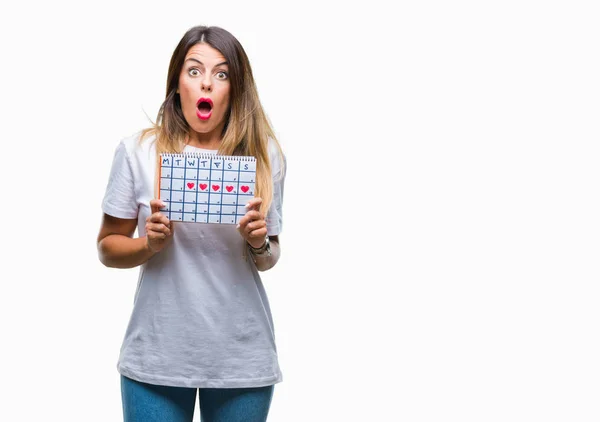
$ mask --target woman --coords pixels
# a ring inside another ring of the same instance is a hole
[[[154,127],[124,140],[117,147],[103,204],[103,219],[98,238],[99,258],[105,266],[121,268],[141,267],[131,318],[124,337],[117,368],[121,375],[124,421],[192,421],[197,388],[202,421],[266,421],[275,383],[282,381],[268,300],[258,272],[274,267],[280,255],[278,235],[282,224],[281,210],[285,172],[285,159],[260,103],[248,59],[240,43],[222,28],[198,26],[190,29],[176,47],[169,65],[166,95]],[[257,162],[255,197],[247,206],[248,210],[237,226],[230,225],[172,222],[159,210],[165,205],[157,197],[157,156],[164,152],[198,152],[225,155],[255,156]],[[136,228],[140,237],[132,238]]]

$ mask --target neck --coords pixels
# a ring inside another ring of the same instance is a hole
[[[195,147],[199,148],[216,150],[219,149],[222,140],[221,136],[217,135],[217,131],[213,131],[212,133],[200,133],[191,131],[186,138],[186,144]]]

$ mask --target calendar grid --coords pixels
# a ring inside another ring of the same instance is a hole
[[[182,201],[183,205],[182,212],[182,220],[185,220],[186,209],[185,208],[185,199],[187,182],[186,178],[187,176],[186,172],[187,168],[187,158],[184,157],[183,162],[184,160],[183,177],[184,175],[183,186],[183,194]]]
[[[194,220],[197,222],[198,220],[198,193],[200,177],[200,170],[199,165],[201,160],[197,158],[196,161],[197,165],[196,166],[196,182],[195,180],[196,186],[196,198],[195,202],[196,204]],[[185,203],[184,206],[185,208]]]
[[[241,167],[242,167],[241,163],[242,162],[238,163],[238,172],[237,183],[238,185],[236,191],[236,219],[235,223],[237,224],[240,218],[239,213],[238,215],[239,205],[239,196],[240,186],[241,180],[240,182],[241,174]]]
[[[207,220],[209,222],[210,222],[211,200],[210,200],[212,185],[212,159],[210,162],[209,172],[208,191]]]
[[[180,153],[165,153],[160,156],[159,198],[166,204],[162,209],[171,221],[193,222],[217,224],[236,224],[245,214],[244,204],[254,196],[256,167],[256,158],[248,156],[222,156],[210,154]]]
[[[223,160],[221,164],[222,164],[221,168],[222,172],[221,182],[221,190],[220,188],[221,198],[220,203],[219,214],[222,215],[223,209],[222,211],[223,205],[223,186],[225,182],[224,167],[225,169],[225,160]]]
[[[171,180],[169,184],[170,195],[169,199],[172,200],[173,196],[172,185],[172,178]],[[172,210],[172,206],[169,206],[169,215],[168,219],[171,220],[172,218],[171,214]],[[171,174],[170,172],[171,178],[173,174],[173,159],[171,159]]]

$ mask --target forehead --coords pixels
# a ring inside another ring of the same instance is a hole
[[[189,49],[185,57],[186,61],[189,58],[194,58],[199,59],[202,63],[206,64],[214,62],[218,62],[218,63],[226,61],[225,57],[221,53],[221,52],[209,45],[205,43],[196,44]]]

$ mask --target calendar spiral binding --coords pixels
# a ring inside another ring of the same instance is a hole
[[[162,153],[160,157],[169,158],[178,158],[182,159],[187,158],[193,158],[209,160],[219,160],[232,161],[251,162],[255,162],[256,158],[252,156],[239,156],[217,155],[208,153],[196,152],[186,152],[184,153]]]

